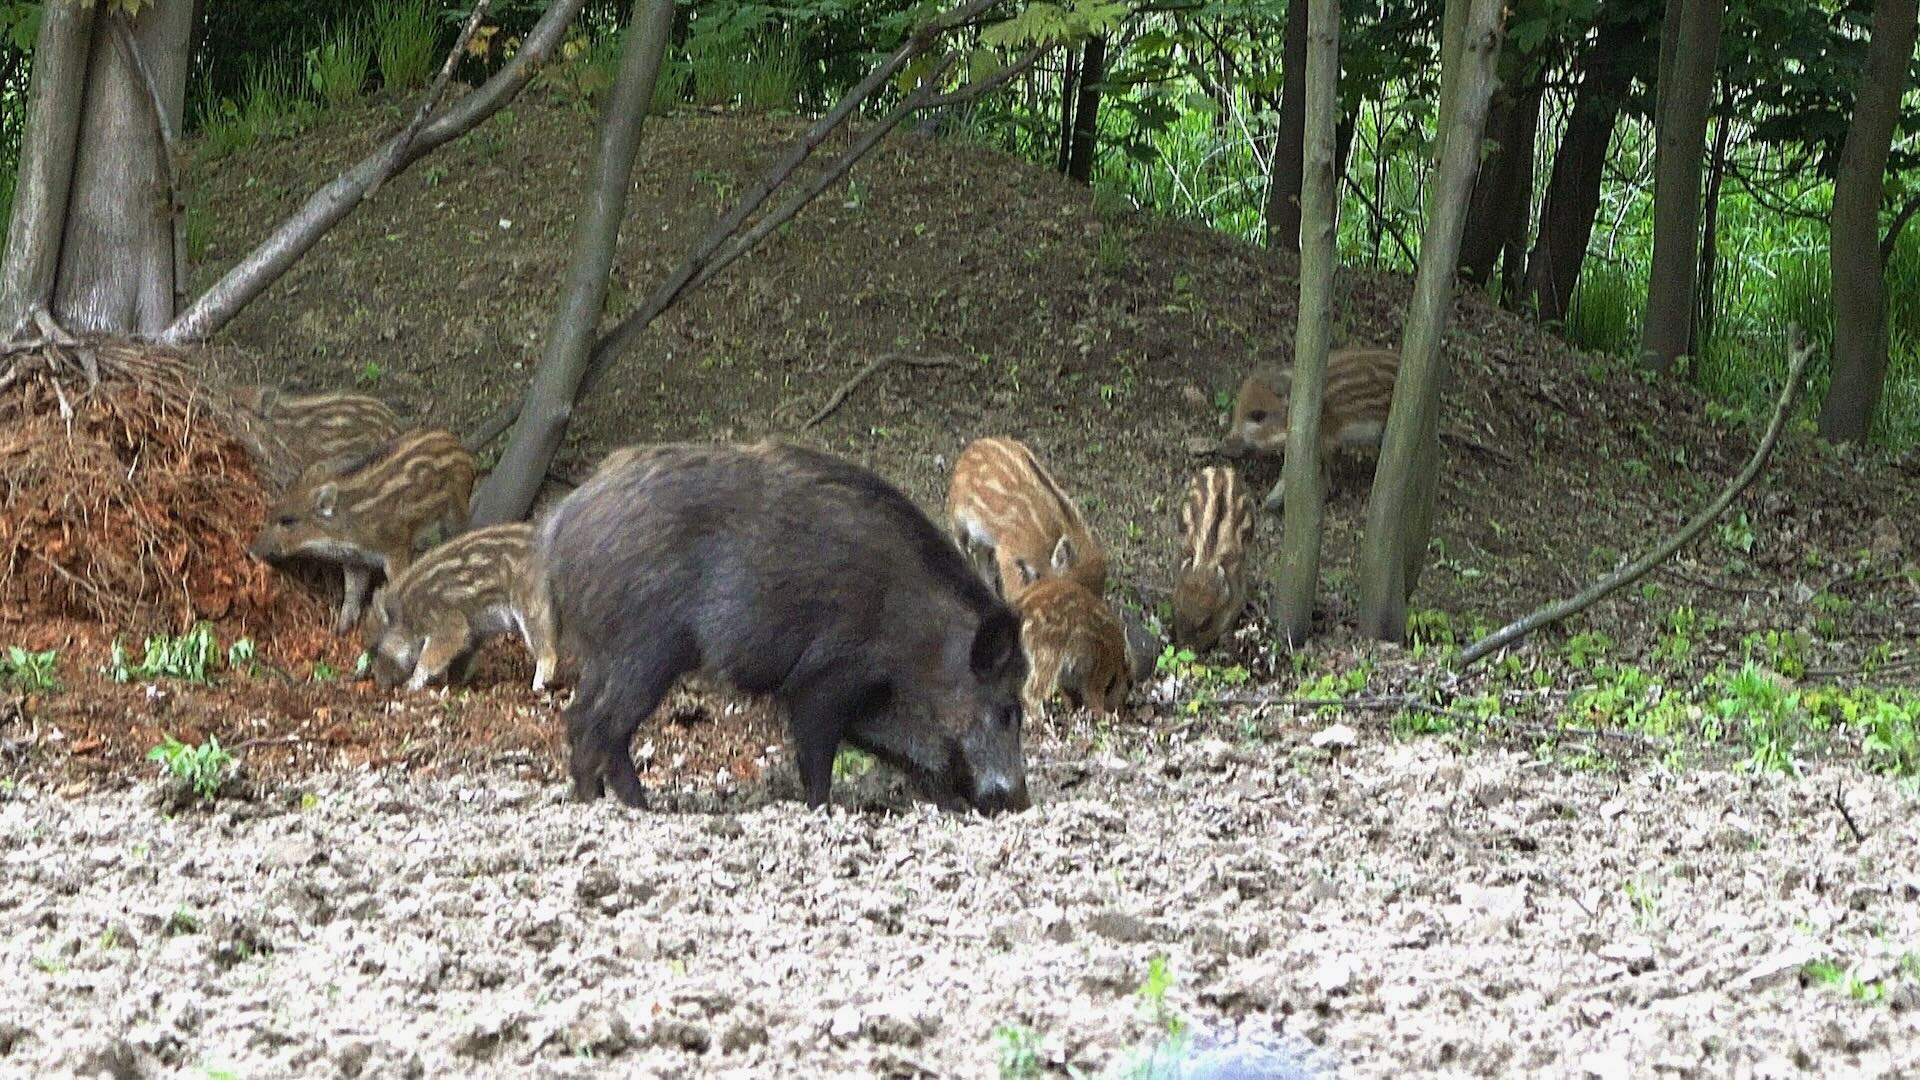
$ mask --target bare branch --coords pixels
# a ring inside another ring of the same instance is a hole
[[[510,62],[479,88],[470,92],[415,130],[411,126],[319,190],[267,239],[233,267],[157,337],[162,344],[182,345],[207,339],[279,278],[329,230],[358,206],[373,185],[400,171],[439,146],[467,132],[512,100],[556,50],[585,0],[554,0]]]
[[[1461,666],[1469,665],[1542,627],[1576,614],[1614,591],[1636,581],[1692,541],[1726,510],[1735,498],[1756,479],[1765,466],[1789,414],[1814,346],[1806,342],[1798,324],[1790,324],[1788,331],[1789,371],[1771,420],[1751,460],[1738,476],[1704,509],[1681,530],[1630,565],[1600,581],[1573,598],[1545,607],[1468,646],[1460,655]]]
[[[816,426],[840,407],[856,388],[881,370],[896,363],[919,368],[952,368],[958,366],[958,360],[952,356],[917,357],[894,353],[877,356],[833,393],[825,404],[800,426],[803,431]],[[775,411],[776,418],[792,411],[796,402],[789,401]]]
[[[973,101],[1009,82],[1033,66],[1052,46],[1039,46],[1013,63],[986,77],[947,94],[930,97],[923,104],[922,108],[941,108]]]
[[[371,198],[395,172],[400,156],[414,141],[429,117],[438,106],[466,49],[491,5],[492,0],[477,0],[454,45],[447,55],[440,70],[408,125],[397,138],[387,145],[386,172],[376,177],[362,198]]]

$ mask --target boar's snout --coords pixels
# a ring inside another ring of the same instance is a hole
[[[991,776],[983,779],[977,783],[970,801],[974,808],[984,815],[995,815],[1008,811],[1024,811],[1032,807],[1024,777]]]
[[[1031,807],[1026,781],[1024,755],[1021,740],[1021,707],[1016,703],[1009,703],[992,710],[991,716],[978,723],[961,744],[965,773],[970,782],[964,785],[964,798],[974,808],[987,816],[1007,811],[1023,811]]]

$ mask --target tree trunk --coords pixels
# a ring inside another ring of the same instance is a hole
[[[1878,222],[1887,160],[1916,38],[1916,0],[1877,0],[1868,52],[1836,177],[1830,241],[1834,327],[1831,383],[1819,417],[1819,433],[1836,443],[1866,441],[1882,391],[1888,360],[1889,338],[1885,273],[1880,251]]]
[[[1105,36],[1090,36],[1085,43],[1078,81],[1077,101],[1073,115],[1071,143],[1066,172],[1068,178],[1090,184],[1098,138],[1097,122],[1105,72],[1105,52],[1107,41]]]
[[[1310,636],[1323,524],[1322,470],[1317,447],[1327,356],[1331,340],[1338,196],[1335,150],[1339,95],[1339,33],[1337,0],[1293,0],[1308,6],[1302,170],[1303,190],[1297,209],[1302,215],[1299,306],[1289,410],[1289,439],[1282,480],[1285,495],[1282,557],[1274,616],[1291,647],[1302,647]]]
[[[1065,174],[1070,160],[1074,123],[1074,108],[1077,95],[1079,54],[1069,47],[1065,52],[1065,65],[1063,71],[1059,107],[1059,139],[1056,157],[1056,171]]]
[[[164,144],[147,84],[127,50],[114,44],[113,17],[94,19],[87,57],[80,130],[86,133],[74,154],[71,185],[61,230],[50,310],[63,325],[78,332],[151,333],[164,328],[175,314],[176,282],[173,199]],[[188,0],[169,0],[146,7],[131,22],[131,39],[152,74],[161,112],[178,131],[184,98],[192,8]]]
[[[617,78],[602,115],[593,170],[589,177],[585,205],[577,223],[570,269],[550,331],[547,349],[530,385],[528,399],[499,462],[476,496],[472,520],[475,527],[522,519],[532,505],[548,467],[566,429],[603,309],[642,127],[675,16],[675,0],[634,0]]]
[[[1537,79],[1516,92],[1498,94],[1489,113],[1487,139],[1495,145],[1481,165],[1467,217],[1460,259],[1462,277],[1473,286],[1484,286],[1490,279],[1501,255],[1516,244],[1524,244],[1531,208],[1532,171],[1535,139],[1544,84]]]
[[[1308,49],[1308,0],[1290,0],[1282,54],[1283,82],[1270,170],[1271,178],[1265,212],[1268,246],[1276,249],[1298,252],[1300,248],[1302,173],[1306,108]]]
[[[1642,363],[1651,370],[1664,373],[1687,350],[1694,307],[1696,259],[1699,239],[1702,160],[1707,120],[1713,90],[1725,0],[1671,0],[1669,18],[1678,10],[1679,20],[1663,27],[1662,58],[1672,66],[1661,73],[1656,110],[1653,255],[1642,344]]]
[[[1699,265],[1699,299],[1689,350],[1691,355],[1702,358],[1712,346],[1714,324],[1717,312],[1717,214],[1727,166],[1727,158],[1731,124],[1724,113],[1719,119],[1708,163],[1708,171],[1703,213],[1702,240]],[[1692,381],[1698,382],[1700,366],[1697,362],[1691,369]]]
[[[1608,148],[1631,73],[1619,57],[1634,39],[1649,32],[1644,23],[1625,21],[1606,23],[1582,61],[1582,75],[1564,133],[1556,151],[1540,213],[1539,231],[1526,264],[1521,304],[1543,322],[1561,322],[1568,316],[1598,207]]]
[[[1407,604],[1424,561],[1437,485],[1437,418],[1442,374],[1440,345],[1452,303],[1452,285],[1501,43],[1503,0],[1449,0],[1447,23],[1465,25],[1447,36],[1458,44],[1442,47],[1453,60],[1443,66],[1442,118],[1427,232],[1423,238],[1414,294],[1404,332],[1401,366],[1371,492],[1360,576],[1360,632],[1382,640],[1398,642],[1405,638]]]
[[[58,3],[42,7],[42,21],[33,53],[26,124],[20,151],[4,266],[0,271],[0,333],[15,327],[30,307],[49,305],[59,258],[59,242],[69,196],[82,113],[86,60],[92,39],[93,8],[72,3]]]

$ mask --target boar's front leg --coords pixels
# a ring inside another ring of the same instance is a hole
[[[830,800],[833,763],[840,745],[848,732],[856,730],[889,706],[891,695],[887,687],[870,683],[823,679],[797,692],[792,700],[791,723],[797,754],[797,766],[807,805],[811,808],[824,807]]]
[[[573,700],[564,712],[568,736],[570,773],[574,783],[574,799],[580,802],[596,801],[604,792],[605,753],[593,731],[599,715],[599,700],[605,688],[607,675],[604,664],[595,657],[583,658]]]
[[[351,632],[360,621],[364,604],[371,587],[371,569],[347,562],[343,568],[344,593],[341,608],[335,624],[336,635],[345,635]]]
[[[649,639],[640,650],[627,654],[607,678],[592,708],[591,716],[583,721],[577,736],[593,747],[593,756],[603,763],[605,783],[622,803],[635,808],[644,808],[646,798],[632,758],[631,743],[641,723],[653,714],[680,676],[694,666],[695,655],[690,647],[664,636]],[[579,760],[583,742],[574,743],[575,760]],[[570,721],[570,736],[575,733]]]

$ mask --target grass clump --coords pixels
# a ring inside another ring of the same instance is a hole
[[[165,678],[203,684],[209,683],[220,659],[219,647],[211,624],[202,620],[186,633],[178,636],[157,635],[146,638],[140,661],[132,661],[118,638],[113,643],[107,674],[116,684]]]
[[[372,43],[364,24],[358,21],[347,21],[334,28],[330,35],[306,53],[305,69],[309,87],[329,108],[339,108],[354,102],[363,91],[372,61]]]
[[[383,85],[389,91],[413,90],[425,87],[433,67],[437,34],[434,15],[424,0],[390,0],[375,6],[373,18],[374,50]]]
[[[205,743],[190,747],[169,735],[163,743],[150,749],[147,759],[161,764],[163,773],[187,784],[202,802],[210,803],[215,799],[233,761],[232,755],[211,735]]]

